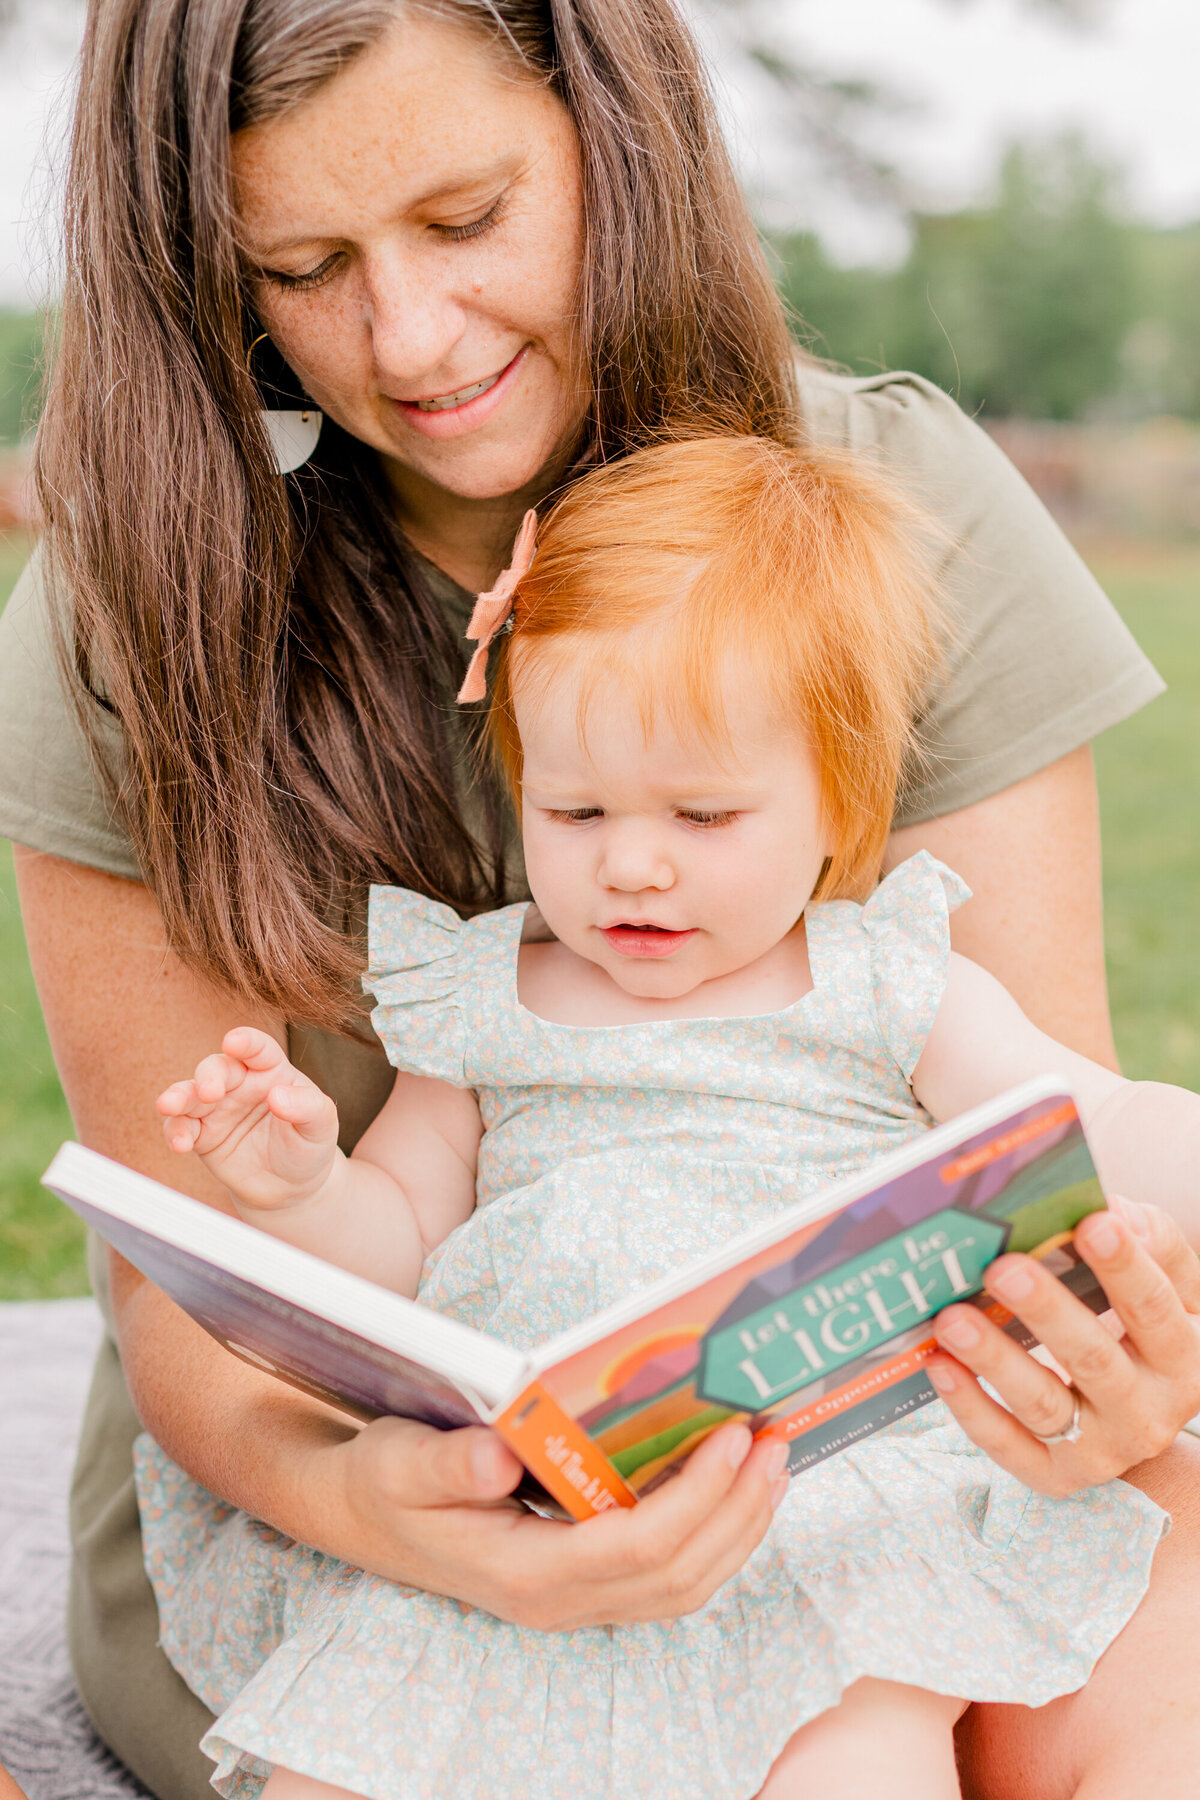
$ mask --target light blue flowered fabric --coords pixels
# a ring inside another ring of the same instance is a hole
[[[791,1734],[864,1675],[912,1683],[962,1698],[1039,1705],[1079,1687],[1142,1597],[1166,1515],[1120,1481],[1062,1501],[1033,1495],[978,1452],[937,1404],[794,1479],[763,1545],[700,1612],[675,1622],[536,1634],[442,1597],[391,1584],[302,1547],[209,1496],[143,1437],[136,1468],[147,1554],[167,1655],[219,1718],[205,1741],[222,1794],[252,1800],[274,1763],[380,1800],[558,1800],[572,1792],[663,1800],[749,1800]],[[968,895],[957,877],[922,852],[891,874],[864,906],[841,901],[810,908],[806,921],[814,989],[791,1008],[760,1017],[583,1028],[545,1023],[520,1006],[515,978],[523,905],[464,922],[447,909],[400,890],[375,890],[370,913],[375,1026],[396,1066],[476,1089],[485,1121],[475,1215],[432,1253],[422,1279],[421,1300],[518,1345],[532,1345],[929,1127],[907,1084],[939,1006],[949,959],[949,911]]]

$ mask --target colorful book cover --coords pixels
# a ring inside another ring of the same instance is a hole
[[[1059,1093],[1027,1107],[849,1204],[831,1218],[811,1224],[540,1373],[541,1387],[605,1456],[632,1494],[649,1493],[712,1429],[733,1418],[790,1445],[789,1470],[800,1472],[936,1398],[922,1367],[935,1348],[929,1321],[951,1301],[970,1301],[1009,1325],[1011,1317],[980,1294],[984,1270],[1003,1251],[1025,1251],[1039,1258],[1095,1311],[1107,1307],[1103,1292],[1070,1243],[1075,1225],[1105,1203],[1074,1103]]]
[[[789,1471],[800,1472],[935,1399],[923,1367],[934,1348],[930,1321],[951,1300],[975,1303],[1028,1342],[1015,1322],[980,1293],[985,1269],[1004,1250],[1024,1250],[1041,1260],[1095,1311],[1107,1306],[1101,1289],[1072,1247],[1074,1226],[1105,1203],[1073,1101],[1053,1084],[1040,1080],[893,1153],[862,1175],[798,1204],[773,1221],[528,1354],[298,1250],[76,1145],[63,1146],[45,1182],[232,1353],[359,1418],[395,1413],[444,1427],[482,1421],[497,1429],[559,1508],[578,1520],[635,1501],[666,1479],[711,1430],[733,1418],[789,1444]]]

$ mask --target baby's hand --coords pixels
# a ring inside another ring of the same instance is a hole
[[[246,1027],[233,1029],[224,1037],[221,1053],[204,1058],[192,1079],[174,1083],[160,1095],[155,1105],[164,1118],[164,1134],[169,1148],[181,1154],[194,1150],[242,1207],[275,1210],[297,1205],[313,1197],[327,1181],[337,1157],[337,1116],[333,1101],[289,1063],[281,1047],[263,1031]]]

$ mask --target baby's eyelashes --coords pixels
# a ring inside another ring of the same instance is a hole
[[[731,809],[675,808],[673,815],[677,821],[699,828],[713,828],[731,824],[741,816],[739,811]],[[555,823],[586,823],[605,817],[605,810],[598,807],[580,807],[576,808],[543,808],[543,816],[549,821]]]
[[[555,823],[585,823],[604,816],[602,808],[577,808],[575,809],[544,809],[544,814],[547,819]]]

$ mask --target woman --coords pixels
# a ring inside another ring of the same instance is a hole
[[[854,382],[793,362],[782,320],[717,137],[692,45],[667,0],[103,0],[90,13],[72,159],[63,332],[38,452],[45,557],[9,605],[0,660],[0,827],[16,838],[29,943],[60,1068],[81,1138],[220,1207],[220,1193],[169,1168],[151,1105],[164,1072],[193,1062],[236,1020],[289,1031],[291,1056],[334,1094],[349,1138],[377,1111],[389,1078],[353,1000],[365,884],[388,880],[471,909],[522,891],[498,801],[474,785],[451,719],[470,595],[502,566],[521,512],[589,461],[640,442],[664,421],[854,443],[910,480],[964,542],[947,573],[964,620],[944,688],[930,704],[931,769],[913,782],[890,857],[928,845],[976,889],[955,941],[1005,980],[1037,1021],[1082,1049],[1111,1057],[1103,999],[1097,836],[1087,740],[1156,692],[1156,681],[1074,557],[995,451],[941,396],[910,377]],[[701,1605],[766,1528],[768,1476],[759,1450],[734,1470],[714,1437],[679,1480],[631,1514],[575,1532],[498,1505],[517,1469],[485,1432],[437,1436],[395,1420],[362,1430],[232,1360],[117,1258],[95,1275],[116,1335],[101,1354],[76,1475],[72,1633],[79,1684],[104,1737],[163,1800],[208,1791],[196,1744],[206,1719],[158,1654],[129,1481],[134,1409],[170,1455],[229,1502],[330,1553],[537,1627],[674,1615]],[[1200,1401],[1196,1266],[1164,1223],[1148,1222],[1147,1250],[1119,1223],[1092,1249],[1142,1355],[1119,1346],[1038,1270],[1019,1308],[1080,1382],[1081,1441],[1045,1447],[1074,1411],[1060,1381],[995,1331],[956,1351],[965,1369],[950,1403],[974,1438],[1025,1480],[1066,1488],[1105,1479],[1161,1451]],[[1034,1715],[979,1708],[963,1739],[981,1796],[1121,1792],[1120,1770],[1161,1760],[1160,1794],[1195,1755],[1200,1721],[1182,1680],[1196,1626],[1182,1604],[1195,1534],[1181,1529],[1161,1551],[1153,1593],[1081,1695]],[[284,481],[273,466],[253,374],[270,345],[327,419],[315,457]],[[1187,1453],[1174,1450],[1137,1478],[1186,1525]],[[983,1374],[1014,1408],[998,1409],[966,1370]],[[106,1025],[119,1007],[125,1048],[114,1051]]]

